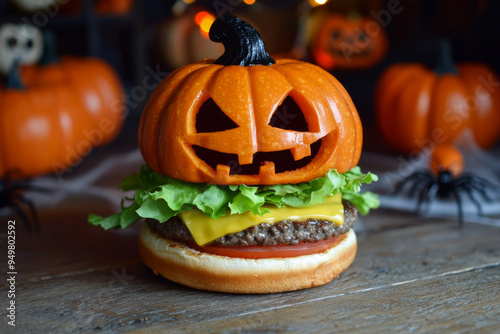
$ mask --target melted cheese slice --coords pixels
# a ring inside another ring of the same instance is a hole
[[[344,221],[344,209],[342,204],[341,193],[334,196],[327,197],[323,203],[303,208],[286,207],[278,208],[274,206],[265,206],[271,211],[263,216],[254,215],[251,211],[242,214],[228,215],[215,219],[207,217],[202,211],[195,209],[180,213],[179,216],[184,222],[191,233],[196,243],[201,246],[206,244],[227,234],[239,232],[253,226],[263,223],[276,223],[284,220],[303,221],[310,219],[326,220],[334,222],[338,225],[342,225]]]

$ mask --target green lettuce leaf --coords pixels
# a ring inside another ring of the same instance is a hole
[[[332,196],[340,192],[343,198],[354,204],[362,215],[368,214],[369,210],[379,207],[379,202],[377,196],[370,192],[360,193],[361,185],[370,183],[378,180],[376,175],[369,173],[363,174],[358,166],[347,172],[340,174],[335,170],[331,170],[324,176],[305,183],[261,186],[232,185],[228,186],[186,182],[168,177],[154,172],[145,164],[141,169],[139,174],[135,173],[122,181],[121,188],[125,191],[136,191],[134,198],[124,200],[132,203],[126,207],[122,202],[122,212],[106,217],[94,215],[89,215],[89,223],[106,229],[115,228],[126,228],[142,218],[151,218],[163,222],[180,213],[196,208],[204,212],[207,216],[215,219],[228,214],[239,214],[250,211],[257,215],[263,215],[270,211],[264,204],[269,204],[277,206],[304,207],[322,203],[327,196]]]

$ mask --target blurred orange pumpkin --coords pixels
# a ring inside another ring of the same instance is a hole
[[[42,65],[21,66],[21,78],[28,88],[56,84],[65,85],[76,93],[80,104],[85,108],[87,117],[93,122],[88,130],[99,129],[99,138],[95,138],[95,145],[107,144],[116,137],[121,129],[125,116],[125,106],[122,95],[124,94],[120,80],[112,67],[101,59],[89,57],[83,58],[71,56],[63,56],[59,58],[55,53],[56,45],[55,36],[47,31],[44,35],[45,41],[45,53],[43,58]]]
[[[211,40],[224,44],[226,51],[219,59],[202,61],[179,68],[160,84],[153,94],[143,113],[139,133],[139,142],[142,153],[148,165],[157,172],[185,181],[224,184],[279,184],[304,182],[322,176],[330,169],[336,168],[339,173],[347,172],[357,164],[361,152],[362,138],[361,122],[350,96],[339,82],[327,72],[312,64],[290,59],[282,59],[275,61],[269,57],[259,34],[247,23],[226,13],[215,22],[210,31]]]
[[[117,136],[121,129],[125,116],[125,108],[122,97],[123,89],[119,79],[110,65],[97,58],[81,58],[70,56],[62,56],[59,63],[53,63],[41,66],[22,66],[21,75],[27,87],[39,87],[47,85],[64,85],[75,92],[78,103],[84,107],[85,114],[92,122],[90,129],[100,129],[102,136],[99,145],[107,144]]]
[[[314,39],[312,49],[312,54],[316,63],[325,69],[330,70],[334,68],[345,69],[359,69],[373,66],[384,58],[388,50],[388,38],[385,29],[376,21],[373,18],[363,17],[357,14],[353,14],[346,16],[339,14],[331,14],[325,18]]]
[[[89,152],[91,148],[89,143],[84,141],[82,130],[92,128],[90,119],[76,92],[66,84],[62,82],[49,84],[28,88],[24,87],[20,81],[14,79],[15,84],[11,84],[4,89],[0,89],[0,175],[4,175],[8,171],[16,171],[19,176],[28,177],[54,172],[78,162],[81,157]],[[72,155],[68,155],[68,150],[72,151]]]
[[[383,74],[377,83],[375,108],[379,128],[384,139],[393,147],[404,153],[421,150],[424,146],[434,143],[452,143],[467,128],[473,132],[476,143],[484,148],[490,147],[498,140],[500,133],[500,89],[495,84],[500,80],[489,67],[483,64],[473,63],[453,64],[449,45],[443,44],[440,65],[433,70],[417,63],[391,65]]]

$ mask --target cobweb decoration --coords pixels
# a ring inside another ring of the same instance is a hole
[[[386,208],[411,212],[416,212],[417,202],[417,194],[411,194],[404,192],[397,196],[392,194],[397,183],[404,179],[417,170],[428,170],[431,149],[425,149],[419,153],[407,156],[392,156],[366,152],[362,153],[362,169],[376,173],[379,177],[378,182],[366,186],[366,189],[379,194],[382,208]],[[470,172],[484,179],[500,188],[500,154],[495,150],[487,152],[477,146],[470,131],[465,131],[454,143],[463,155],[465,160],[464,172]],[[463,194],[463,203],[464,221],[491,225],[500,226],[500,193],[487,192],[493,200],[489,202],[480,200],[484,216],[479,216],[475,205]],[[437,198],[427,205],[421,212],[424,216],[457,219],[458,215],[457,203],[452,195],[448,198]]]

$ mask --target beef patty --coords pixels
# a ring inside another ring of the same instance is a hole
[[[268,246],[282,244],[289,244],[293,245],[303,242],[314,242],[331,238],[348,232],[354,225],[357,219],[357,211],[356,207],[347,201],[343,201],[344,209],[344,223],[339,227],[333,222],[325,220],[311,219],[304,221],[296,221],[284,220],[273,224],[263,223],[251,227],[239,232],[226,235],[213,241],[213,244],[224,246]],[[193,237],[184,223],[179,217],[173,217],[163,224],[151,219],[146,220],[147,225],[161,235],[169,239],[179,241],[194,241]]]

